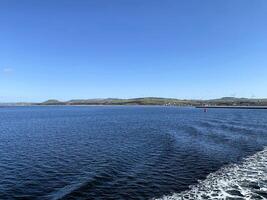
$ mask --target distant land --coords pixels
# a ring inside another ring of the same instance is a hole
[[[44,102],[36,103],[21,102],[15,103],[0,103],[0,106],[29,106],[38,105],[42,106],[49,105],[154,105],[177,106],[267,106],[267,98],[261,99],[241,98],[229,97],[225,97],[217,99],[203,100],[178,99],[172,98],[147,97],[146,97],[144,98],[139,98],[123,99],[115,98],[93,99],[77,99],[66,101],[61,101],[53,99],[48,100]]]

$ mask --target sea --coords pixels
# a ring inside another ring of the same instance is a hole
[[[190,199],[267,199],[267,110],[225,109],[208,109],[206,113],[201,109],[190,107],[144,106],[12,106],[8,107],[0,107],[0,199],[47,199],[51,200],[64,199],[97,199],[101,200],[112,199],[116,200],[125,199],[163,199],[167,200]]]

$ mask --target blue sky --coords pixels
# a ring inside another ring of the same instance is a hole
[[[0,0],[0,102],[15,101],[41,101],[52,98],[63,100],[67,100],[75,98],[99,98],[112,97],[125,98],[151,96],[206,99],[225,96],[248,97],[267,97],[267,0],[261,0],[89,0]]]

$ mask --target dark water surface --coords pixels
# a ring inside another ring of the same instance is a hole
[[[247,110],[211,109],[205,114],[201,109],[187,108],[136,106],[75,106],[52,106],[50,107],[0,107],[0,199],[11,199],[15,198],[28,199],[146,199],[163,197],[173,199],[183,198],[180,194],[187,195],[182,192],[190,190],[189,186],[198,184],[198,180],[210,180],[216,182],[221,174],[230,172],[221,170],[224,165],[235,163],[247,172],[246,162],[252,163],[254,171],[259,172],[255,167],[261,158],[262,176],[266,175],[266,162],[264,150],[267,145],[267,110]],[[256,188],[258,197],[264,197],[264,184]],[[245,157],[249,161],[241,162]],[[201,185],[209,184],[205,182]]]

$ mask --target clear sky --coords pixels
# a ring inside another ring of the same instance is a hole
[[[125,98],[149,96],[205,99],[225,96],[248,97],[267,97],[267,0],[261,0],[0,0],[0,102],[17,101],[41,101],[52,98],[63,100],[67,100],[75,98],[97,98],[112,97]]]

